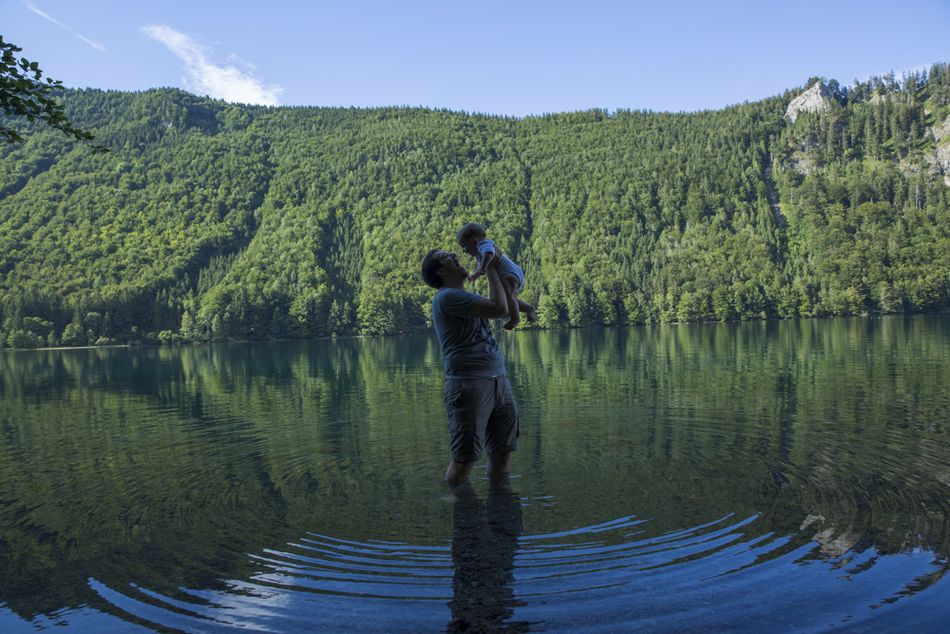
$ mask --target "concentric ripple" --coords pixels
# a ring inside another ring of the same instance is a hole
[[[455,525],[451,543],[433,546],[377,541],[358,541],[311,533],[294,542],[250,556],[258,571],[246,581],[229,580],[221,590],[182,589],[174,598],[137,585],[113,589],[92,578],[88,585],[101,597],[139,622],[189,632],[240,630],[287,631],[421,631],[627,630],[640,627],[653,631],[697,631],[718,626],[732,630],[799,631],[834,626],[847,628],[873,617],[878,625],[892,619],[904,620],[910,611],[897,609],[946,572],[948,564],[922,552],[898,558],[883,557],[874,549],[850,549],[829,558],[826,550],[834,528],[821,529],[822,519],[809,517],[799,534],[779,535],[761,531],[759,517],[723,517],[697,526],[652,535],[650,518],[627,517],[553,533],[518,535],[522,500],[515,499],[492,508],[491,498],[475,521]],[[890,587],[890,592],[869,602],[869,592]]]

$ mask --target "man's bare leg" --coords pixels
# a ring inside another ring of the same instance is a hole
[[[466,482],[471,471],[475,463],[474,461],[466,462],[458,462],[453,460],[449,464],[445,474],[444,478],[449,487],[453,490]]]
[[[503,483],[507,480],[509,472],[510,452],[503,452],[497,451],[489,455],[488,466],[488,474],[489,480],[492,486],[496,486]]]

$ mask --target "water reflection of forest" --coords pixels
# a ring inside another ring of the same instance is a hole
[[[0,353],[0,601],[25,616],[90,601],[89,576],[116,587],[133,582],[173,595],[179,587],[206,587],[253,572],[249,554],[312,530],[357,539],[413,539],[440,544],[451,538],[452,510],[433,493],[445,452],[439,352],[432,337],[390,338],[152,348]],[[790,547],[812,540],[817,558],[874,549],[882,555],[924,548],[945,560],[948,554],[949,419],[950,352],[947,316],[904,319],[800,321],[501,334],[523,414],[522,446],[515,465],[523,493],[555,494],[555,508],[524,507],[525,531],[552,531],[636,513],[651,517],[650,530],[661,534],[732,514],[758,517],[756,531],[795,535]]]

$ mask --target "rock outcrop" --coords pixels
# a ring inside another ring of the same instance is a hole
[[[829,88],[822,81],[817,81],[811,86],[790,102],[785,113],[785,117],[794,123],[801,112],[826,112],[830,110],[832,104],[833,96]]]
[[[942,123],[931,128],[931,131],[937,143],[940,143],[945,138],[950,137],[950,115]]]
[[[931,132],[934,138],[936,145],[936,149],[932,161],[936,172],[943,174],[945,184],[950,185],[950,115],[941,124],[931,128]]]

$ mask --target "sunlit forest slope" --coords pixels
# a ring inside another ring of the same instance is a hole
[[[813,79],[781,96],[719,110],[686,114],[596,110],[519,119],[418,108],[341,109],[239,106],[166,89],[135,93],[77,90],[64,94],[68,115],[111,151],[99,155],[53,131],[12,120],[28,141],[0,147],[0,345],[13,347],[404,332],[426,328],[431,291],[419,281],[419,261],[431,247],[453,248],[455,232],[464,222],[477,220],[526,272],[524,298],[538,305],[542,327],[932,311],[950,308],[950,66],[938,63],[924,73],[877,78],[848,87]],[[814,99],[797,110],[788,105],[807,88]]]

